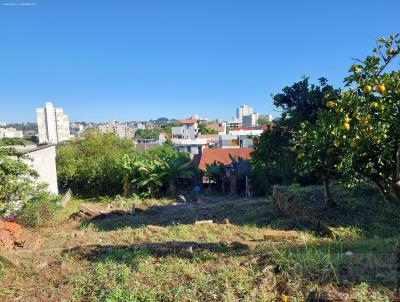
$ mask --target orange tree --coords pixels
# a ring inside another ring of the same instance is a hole
[[[338,176],[338,172],[336,168],[339,161],[341,151],[340,146],[340,138],[343,137],[340,130],[335,124],[334,117],[328,111],[324,110],[318,114],[316,122],[312,124],[308,122],[302,123],[299,130],[295,134],[293,140],[293,149],[297,156],[298,162],[297,169],[300,174],[309,174],[314,173],[324,185],[325,199],[325,206],[332,209],[336,204],[330,192],[329,182]]]
[[[264,194],[269,193],[273,185],[283,185],[295,182],[306,183],[314,183],[315,179],[315,173],[305,173],[300,177],[295,169],[298,164],[295,154],[291,148],[291,141],[294,134],[298,131],[301,124],[304,123],[314,124],[318,116],[319,111],[326,108],[325,104],[328,96],[331,98],[337,98],[341,91],[328,84],[327,78],[319,78],[319,84],[311,84],[307,76],[300,81],[288,86],[284,87],[281,92],[273,96],[273,101],[274,105],[281,110],[281,117],[273,122],[274,124],[269,131],[264,132],[256,143],[256,147],[251,159],[252,171],[251,178],[252,184],[258,194]]]
[[[400,202],[400,71],[391,67],[400,53],[400,44],[399,35],[392,35],[387,39],[379,38],[372,54],[362,61],[358,60],[351,66],[349,75],[344,81],[348,89],[335,99],[328,100],[326,104],[329,113],[320,113],[316,125],[311,127],[303,126],[303,130],[297,133],[295,144],[299,156],[304,156],[302,163],[302,168],[321,170],[321,161],[325,170],[335,174],[338,173],[345,184],[351,186],[368,179],[375,183],[383,195],[392,197]],[[324,158],[321,153],[325,154],[328,160]]]

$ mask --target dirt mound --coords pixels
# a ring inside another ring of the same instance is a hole
[[[12,249],[16,247],[22,247],[25,241],[22,235],[22,229],[21,225],[15,222],[6,220],[0,220],[0,251],[8,250]]]

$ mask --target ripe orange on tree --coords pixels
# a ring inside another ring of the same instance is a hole
[[[379,84],[375,87],[375,91],[381,94],[384,94],[386,90],[386,88],[384,84]]]
[[[335,103],[332,101],[328,101],[326,104],[327,107],[331,109],[335,106]]]
[[[366,93],[370,93],[372,91],[372,87],[369,85],[367,85],[363,87],[363,92]]]

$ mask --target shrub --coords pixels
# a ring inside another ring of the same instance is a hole
[[[133,142],[129,140],[119,138],[113,134],[101,134],[94,131],[88,131],[83,140],[65,143],[57,147],[57,171],[60,188],[70,188],[75,194],[86,197],[95,197],[107,195],[113,195],[122,193],[123,189],[122,184],[125,173],[122,167],[121,162],[124,156],[134,154]]]
[[[54,194],[48,192],[45,185],[40,185],[35,187],[32,193],[32,195],[28,202],[25,203],[18,215],[18,220],[22,222],[25,225],[31,227],[37,227],[45,225],[54,215],[56,211],[60,207],[58,204],[60,197]]]
[[[9,146],[14,144],[18,144],[18,142],[13,140],[7,139],[6,140],[2,139],[0,142],[0,217],[4,215],[11,215],[16,213],[20,208],[22,203],[26,202],[28,200],[32,186],[33,180],[37,177],[37,173],[29,167],[29,165],[25,162],[27,159],[26,155],[20,153],[15,150],[15,148]]]

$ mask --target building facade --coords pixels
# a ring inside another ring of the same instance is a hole
[[[258,123],[258,117],[259,117],[258,113],[253,113],[249,115],[244,115],[242,118],[242,126],[247,127],[256,127]]]
[[[194,139],[197,137],[198,133],[198,120],[196,119],[190,118],[192,119],[187,119],[179,121],[179,124],[182,126],[176,127],[172,127],[172,138],[175,139]]]
[[[104,133],[113,133],[119,137],[121,138],[132,139],[134,138],[135,132],[134,128],[130,126],[126,123],[119,123],[113,120],[111,121],[110,121],[106,124],[99,125],[98,128],[99,132]]]
[[[38,126],[39,143],[45,143],[56,144],[60,142],[65,141],[70,139],[70,132],[68,116],[64,113],[62,108],[55,108],[51,102],[46,102],[45,107],[36,109],[37,122]]]
[[[249,106],[245,105],[241,105],[236,111],[236,117],[238,121],[242,124],[243,122],[243,118],[244,116],[248,116],[253,114],[253,108]]]
[[[15,128],[10,127],[8,128],[0,128],[0,139],[5,138],[23,138],[23,131],[20,131]]]
[[[259,115],[257,112],[253,112],[253,108],[249,106],[245,105],[241,105],[236,111],[236,119],[239,123],[240,126],[251,127],[256,127],[258,123]]]

